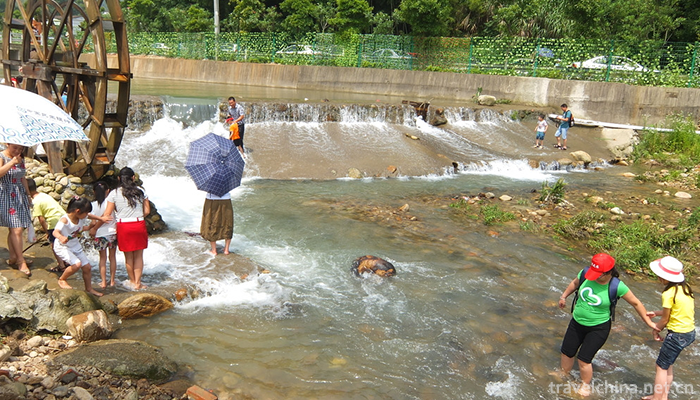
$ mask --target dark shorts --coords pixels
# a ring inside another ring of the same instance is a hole
[[[53,234],[54,229],[48,229],[47,231],[48,239],[52,246],[56,238],[55,237]]]
[[[695,339],[695,330],[687,333],[678,333],[669,331],[663,342],[659,355],[655,363],[662,369],[667,370],[675,361],[683,349],[692,343]]]
[[[611,324],[610,320],[605,323],[593,326],[585,326],[578,323],[572,318],[568,327],[562,343],[561,352],[566,356],[572,358],[578,353],[578,359],[586,363],[591,363],[596,354],[605,343],[610,332]]]
[[[240,139],[234,139],[233,141],[234,145],[238,147],[239,146],[243,147],[242,146],[243,144],[243,140],[239,138]]]

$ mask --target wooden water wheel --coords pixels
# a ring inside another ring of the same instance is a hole
[[[54,172],[62,171],[82,178],[85,183],[100,179],[113,163],[123,136],[128,112],[131,75],[125,22],[118,0],[7,0],[4,21],[2,59],[5,82],[9,82],[13,76],[21,75],[24,79],[22,87],[46,97],[62,107],[85,128],[90,143],[54,142],[44,144],[50,168]],[[116,94],[116,105],[107,109],[107,92]],[[115,60],[108,68],[107,51],[117,54]]]

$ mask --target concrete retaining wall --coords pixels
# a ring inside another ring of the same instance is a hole
[[[453,101],[470,101],[480,86],[483,93],[510,100],[518,104],[558,108],[561,103],[567,103],[577,118],[640,125],[658,123],[671,113],[684,113],[700,120],[700,89],[635,86],[617,83],[557,80],[538,78],[396,70],[245,63],[219,61],[175,59],[147,56],[131,56],[132,72],[135,77],[179,79],[183,80],[308,90],[353,92],[358,93],[389,94],[414,100],[443,99]]]

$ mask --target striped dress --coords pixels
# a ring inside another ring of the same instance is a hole
[[[0,226],[12,228],[26,228],[31,225],[31,211],[29,205],[28,195],[22,182],[22,179],[26,173],[24,162],[13,166],[4,176],[0,177]],[[0,152],[0,156],[6,164],[10,162],[11,158]]]

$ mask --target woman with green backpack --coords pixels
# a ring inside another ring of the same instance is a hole
[[[644,306],[624,283],[619,280],[619,273],[614,267],[615,261],[613,257],[604,253],[600,253],[593,256],[590,266],[580,271],[576,278],[567,286],[559,300],[558,305],[563,310],[566,305],[566,298],[573,293],[575,294],[572,306],[572,317],[562,343],[561,350],[561,368],[565,374],[569,374],[574,364],[574,356],[577,356],[582,384],[578,391],[581,396],[587,396],[591,394],[592,368],[592,360],[600,348],[606,343],[611,327],[611,322],[614,318],[614,308],[619,298],[623,299],[633,306],[644,322],[653,329],[657,328],[648,316]]]

